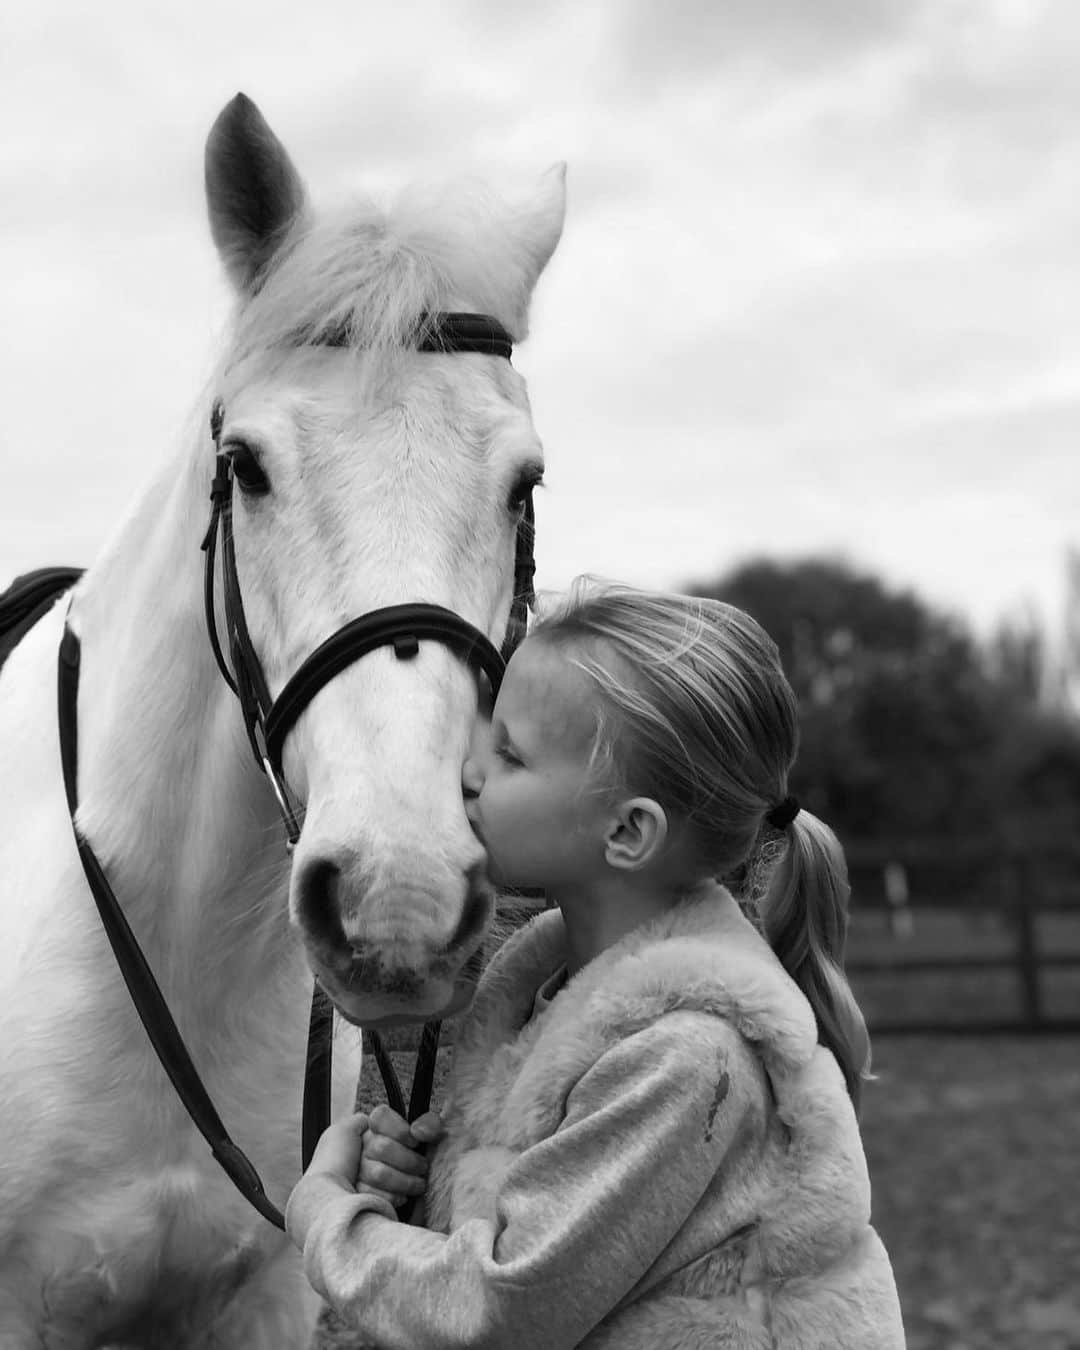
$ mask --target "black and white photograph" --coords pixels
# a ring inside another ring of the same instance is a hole
[[[8,0],[0,35],[0,1350],[1080,1350],[1080,8],[1064,0],[659,0],[114,4]]]

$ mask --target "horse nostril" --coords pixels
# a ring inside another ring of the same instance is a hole
[[[453,934],[445,946],[444,951],[451,951],[464,946],[483,928],[488,916],[488,902],[485,893],[473,890],[466,901],[460,920]]]
[[[329,860],[317,859],[306,864],[298,883],[298,909],[311,936],[338,946],[344,940],[339,901],[341,874],[340,868]]]

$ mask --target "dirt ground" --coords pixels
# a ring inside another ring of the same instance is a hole
[[[868,1087],[863,1113],[863,1132],[874,1189],[874,1220],[894,1261],[910,1350],[1080,1350],[1080,1039],[1069,1037],[880,1037],[875,1043],[876,1081]],[[382,1099],[373,1057],[367,1055],[361,1097],[369,1106]],[[411,1071],[411,1054],[394,1054],[403,1083]],[[448,1065],[449,1051],[441,1053],[437,1096]]]

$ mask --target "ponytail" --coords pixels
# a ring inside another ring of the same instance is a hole
[[[857,1112],[859,1106],[862,1082],[869,1077],[870,1043],[864,1019],[843,970],[850,888],[843,851],[834,834],[817,818],[803,810],[785,827],[786,845],[773,870],[759,913],[764,934],[780,961],[808,999],[816,1018],[820,1042],[832,1052],[839,1064]]]

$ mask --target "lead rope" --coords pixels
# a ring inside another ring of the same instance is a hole
[[[411,1123],[427,1112],[430,1108],[442,1021],[434,1020],[424,1024],[419,1046],[408,1106],[393,1062],[380,1033],[366,1029],[363,1034],[374,1055],[383,1083],[388,1105],[399,1115]],[[419,1197],[410,1197],[398,1210],[399,1220],[406,1223],[410,1222]],[[422,1155],[426,1154],[426,1145],[422,1145],[416,1150]]]
[[[78,636],[65,625],[58,661],[58,721],[64,786],[77,850],[92,895],[123,978],[152,1045],[184,1107],[209,1146],[216,1160],[252,1207],[282,1231],[285,1226],[283,1213],[270,1201],[255,1167],[230,1137],[200,1077],[153,974],[97,858],[76,823],[78,747],[77,742],[77,705],[81,652]],[[321,1083],[317,1078],[313,1093],[305,1081],[303,1141],[303,1167],[309,1164],[308,1142],[317,1140],[329,1119],[328,1098],[325,1121],[308,1120],[308,1112],[319,1104]],[[312,1026],[317,1021],[313,1002]]]

